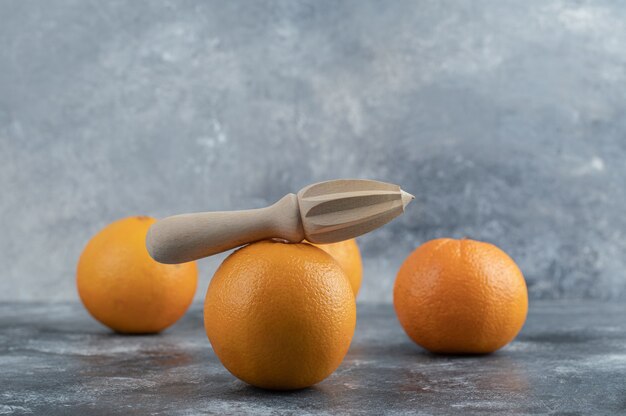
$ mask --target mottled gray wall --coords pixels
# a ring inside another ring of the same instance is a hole
[[[389,301],[395,272],[405,255],[425,240],[441,236],[469,237],[497,243],[519,262],[534,298],[554,297],[626,298],[626,8],[618,1],[571,2],[559,1],[291,1],[277,2],[0,0],[0,299],[75,299],[74,266],[82,247],[91,235],[113,219],[136,214],[159,216],[190,211],[260,207],[311,182],[338,177],[374,178],[400,184],[418,197],[405,216],[360,240],[365,257],[364,301]],[[221,257],[203,261],[200,297]]]

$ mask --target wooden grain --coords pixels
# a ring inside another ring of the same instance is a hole
[[[408,202],[403,201],[403,191],[396,185],[370,180],[334,180],[315,184],[304,188],[298,194],[298,200],[306,239],[314,243],[330,243],[350,239],[371,231],[385,224],[404,212],[404,208]]]
[[[187,262],[228,250],[251,242],[274,238],[278,238],[293,242],[299,242],[305,239],[315,243],[330,243],[349,239],[366,233],[383,225],[402,213],[414,196],[401,190],[399,186],[371,180],[333,180],[307,186],[297,194],[288,194],[270,207],[241,211],[196,213],[172,216],[156,222],[149,230],[146,240],[147,250],[156,261],[169,264]]]
[[[149,229],[146,240],[146,245],[149,253],[156,260],[162,263],[172,264],[190,261],[216,254],[251,242],[274,238],[282,238],[291,242],[303,241],[304,236],[299,213],[296,194],[288,194],[270,207],[258,209],[226,212],[209,212],[177,215],[158,221]]]

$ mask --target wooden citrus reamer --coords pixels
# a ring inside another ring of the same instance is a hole
[[[158,262],[170,264],[191,261],[225,251],[251,242],[274,238],[282,239],[292,242],[299,242],[305,239],[314,243],[332,243],[356,237],[378,228],[404,212],[405,208],[414,197],[396,185],[370,180],[332,180],[307,186],[296,194],[290,193],[269,207],[251,210],[186,214],[169,217],[154,223],[147,233],[146,245],[149,253]]]

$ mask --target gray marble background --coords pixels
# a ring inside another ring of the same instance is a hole
[[[493,242],[510,253],[524,271],[532,298],[626,298],[626,9],[618,1],[285,1],[281,2],[0,0],[0,299],[51,300],[76,299],[73,268],[85,242],[101,227],[122,216],[145,214],[159,217],[180,212],[261,207],[311,182],[340,177],[372,178],[400,184],[418,197],[405,216],[359,240],[365,257],[365,279],[361,301],[390,301],[394,274],[407,253],[426,240],[443,236],[475,238]],[[202,261],[198,299],[202,298],[211,274],[223,256]]]

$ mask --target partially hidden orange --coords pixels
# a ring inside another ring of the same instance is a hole
[[[394,288],[394,306],[401,325],[412,340],[430,352],[456,354],[489,353],[503,347],[515,338],[525,322],[528,306],[527,287],[520,269],[506,253],[492,244],[472,240],[436,239],[423,244],[408,256],[398,272]]]
[[[143,215],[119,220],[108,225],[98,233],[89,241],[81,255],[78,263],[76,280],[79,295],[85,307],[96,320],[116,331],[124,333],[153,333],[161,331],[176,322],[185,312],[191,303],[197,286],[197,268],[195,262],[173,265],[162,264],[155,261],[149,256],[145,244],[148,229],[155,219]]]
[[[357,295],[361,286],[363,272],[361,254],[355,238],[349,240],[341,241],[336,243],[324,244],[316,244],[308,242],[308,243],[320,248],[328,253],[336,260],[346,273],[355,296]]]
[[[207,335],[219,360],[234,376],[254,386],[268,389],[287,390],[304,388],[322,381],[339,366],[347,352],[355,329],[356,317],[355,298],[345,273],[334,259],[321,249],[305,243],[289,244],[273,241],[263,241],[251,244],[232,253],[219,267],[209,285],[204,306],[204,322]]]

